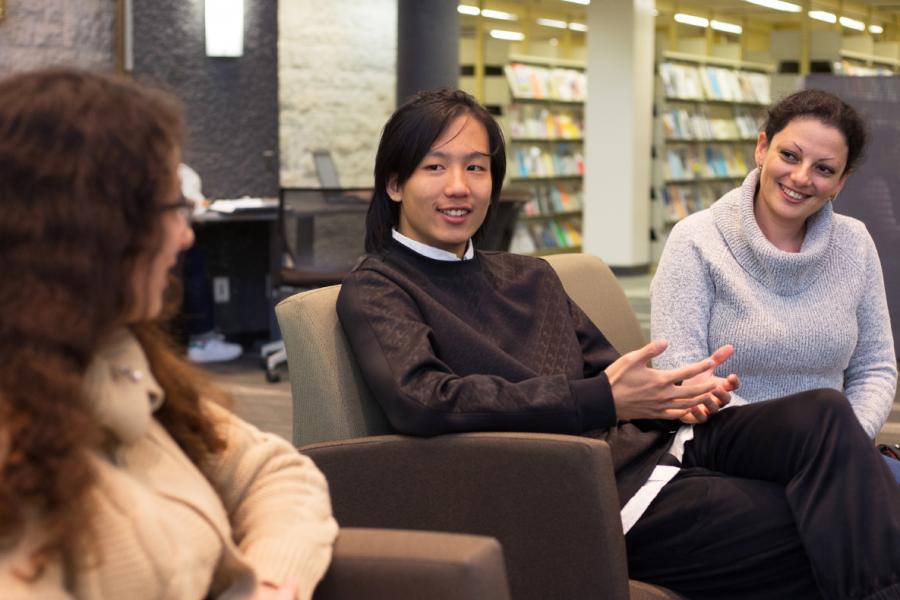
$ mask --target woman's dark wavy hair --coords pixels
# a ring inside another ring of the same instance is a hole
[[[850,173],[863,159],[868,137],[866,122],[854,108],[832,93],[815,89],[809,89],[796,92],[785,97],[769,109],[767,119],[763,129],[769,142],[794,119],[814,118],[826,125],[836,128],[843,136],[847,145],[848,155],[844,173]]]
[[[37,517],[45,537],[33,557],[34,576],[52,555],[90,549],[91,488],[96,478],[87,456],[105,441],[82,391],[84,375],[103,338],[122,325],[137,300],[131,282],[137,259],[160,245],[160,208],[178,186],[174,162],[183,139],[182,109],[171,96],[122,78],[69,69],[56,69],[13,75],[0,82],[0,372],[0,544],[16,543],[26,521]],[[158,323],[148,322],[129,325],[148,356],[152,371],[167,395],[157,417],[185,452],[197,464],[224,447],[211,420],[200,407],[199,392],[205,382],[175,351]]]
[[[488,134],[492,185],[490,206],[484,222],[475,235],[476,240],[490,221],[500,196],[506,168],[505,142],[499,126],[489,112],[470,95],[447,87],[418,93],[396,110],[384,127],[377,152],[374,171],[374,194],[367,214],[365,247],[367,252],[379,252],[391,235],[391,229],[399,224],[400,204],[391,200],[386,189],[392,177],[397,177],[397,183],[402,186],[412,175],[415,169],[453,120],[462,115],[470,116],[483,124]]]

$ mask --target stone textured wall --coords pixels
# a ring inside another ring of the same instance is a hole
[[[7,0],[6,5],[6,17],[0,24],[0,76],[13,72],[55,65],[72,65],[88,68],[111,70],[115,68],[116,14],[116,3],[112,0]]]
[[[315,0],[284,0],[279,3],[279,77],[281,182],[284,187],[319,187],[311,151],[321,149],[331,150],[342,186],[368,186],[372,184],[372,170],[381,129],[395,107],[397,27],[397,0],[335,0],[326,6]]]
[[[277,9],[273,0],[245,2],[244,56],[236,58],[208,58],[205,53],[204,2],[197,0],[134,0],[133,10],[134,48],[134,72],[136,79],[149,78],[160,82],[178,96],[185,106],[189,131],[184,160],[194,168],[202,178],[204,195],[217,198],[231,198],[243,196],[278,196]]]

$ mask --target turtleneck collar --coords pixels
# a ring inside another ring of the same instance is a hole
[[[710,209],[715,223],[738,263],[756,280],[779,295],[786,296],[793,295],[806,289],[816,280],[824,267],[832,233],[833,211],[830,201],[807,220],[805,236],[800,251],[796,253],[786,252],[776,247],[767,239],[757,223],[754,211],[754,200],[759,177],[759,169],[755,169],[747,175],[742,185],[721,198]]]
[[[121,328],[112,333],[105,341],[93,359],[86,373],[83,386],[85,396],[102,426],[111,433],[123,444],[130,444],[140,439],[146,432],[152,420],[153,412],[159,408],[164,400],[164,392],[152,374],[144,351],[135,337],[127,328]]]

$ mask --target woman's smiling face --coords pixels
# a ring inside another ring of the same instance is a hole
[[[757,220],[764,233],[771,224],[782,228],[802,228],[809,217],[817,212],[841,190],[847,178],[846,166],[848,151],[846,140],[837,128],[827,125],[812,116],[792,120],[769,141],[764,132],[759,135],[755,155],[757,164],[762,166],[755,206]]]

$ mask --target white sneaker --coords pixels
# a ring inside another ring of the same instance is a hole
[[[223,362],[232,360],[240,356],[243,351],[242,347],[238,344],[230,343],[226,342],[218,336],[201,339],[193,339],[189,342],[188,349],[188,359],[193,362],[202,363]]]

